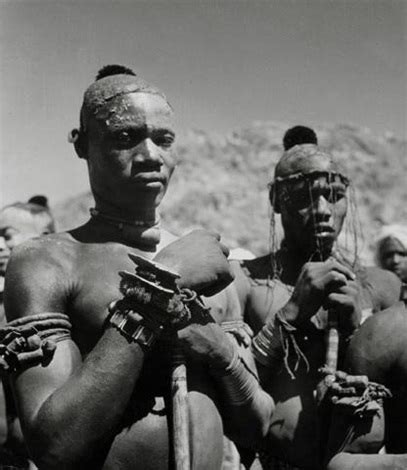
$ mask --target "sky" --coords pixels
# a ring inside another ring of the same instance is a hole
[[[407,0],[306,0],[234,1],[230,0],[146,1],[0,0],[0,205],[26,199],[35,193],[47,194],[52,205],[88,189],[86,163],[77,158],[67,139],[68,131],[77,126],[83,92],[103,65],[111,63],[124,64],[163,89],[176,111],[181,129],[196,128],[223,134],[250,125],[253,121],[267,120],[291,123],[349,123],[371,128],[374,133],[394,132],[398,137],[407,138]]]

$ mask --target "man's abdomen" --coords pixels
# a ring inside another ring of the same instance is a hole
[[[129,426],[124,428],[116,435],[102,470],[167,470],[173,468],[170,461],[169,420],[159,411],[164,409],[164,399],[156,399],[156,404],[150,413]],[[223,452],[223,429],[221,419],[218,411],[212,400],[204,394],[193,391],[188,394],[189,404],[190,436],[191,461],[193,470],[217,470],[221,468]]]
[[[290,383],[286,382],[286,396],[277,398],[267,441],[263,443],[262,448],[266,451],[296,466],[307,468],[314,468],[318,458],[317,411],[312,389],[307,387],[300,386],[296,392],[295,380]]]

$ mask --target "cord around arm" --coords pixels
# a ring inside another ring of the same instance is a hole
[[[69,339],[71,335],[71,324],[68,316],[61,313],[43,313],[14,320],[10,322],[0,329],[0,373],[2,374],[14,372],[39,365],[46,367],[51,361],[54,355],[57,343],[65,339]]]

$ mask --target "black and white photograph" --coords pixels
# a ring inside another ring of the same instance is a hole
[[[407,470],[407,0],[0,0],[0,470]]]

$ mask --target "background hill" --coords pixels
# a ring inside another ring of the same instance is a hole
[[[270,213],[267,190],[267,184],[271,179],[274,167],[282,151],[282,136],[290,124],[259,122],[224,136],[197,130],[189,131],[179,137],[177,147],[180,162],[175,172],[161,212],[164,225],[179,235],[198,226],[219,231],[230,246],[247,248],[257,255],[265,253],[270,245]],[[384,223],[407,221],[407,143],[389,133],[382,135],[373,134],[369,129],[348,125],[314,126],[321,145],[331,151],[347,170],[356,190],[356,200],[359,221],[364,234],[363,257],[369,260],[371,244],[378,228]],[[70,199],[56,206],[55,211],[59,229],[76,226],[87,219],[89,207],[93,205],[92,198],[89,192]]]

